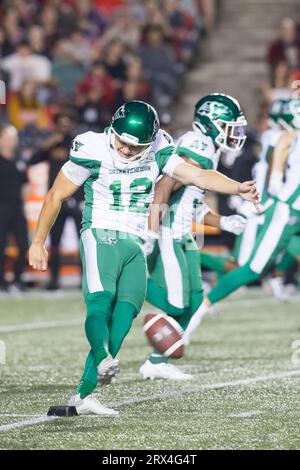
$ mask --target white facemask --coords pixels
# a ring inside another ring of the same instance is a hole
[[[127,158],[122,156],[118,151],[116,147],[115,140],[116,135],[114,131],[110,128],[108,132],[108,137],[110,145],[110,150],[113,150],[113,156],[122,163],[127,165],[131,163],[135,162],[138,160],[139,162],[144,161],[146,160],[149,155],[150,154],[152,145],[151,144],[147,146],[139,146],[141,147],[141,151],[133,156]]]

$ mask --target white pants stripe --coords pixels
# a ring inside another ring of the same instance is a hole
[[[90,294],[92,293],[104,290],[101,283],[98,264],[97,259],[97,243],[90,229],[88,229],[83,232],[81,237],[83,245],[85,261],[87,286]]]
[[[258,228],[264,216],[257,215],[249,218],[246,224],[242,237],[242,239],[239,251],[238,262],[239,266],[242,266],[247,263],[251,255],[255,242]]]
[[[251,270],[258,273],[261,273],[270,259],[275,249],[278,244],[286,225],[288,224],[290,212],[290,209],[288,205],[282,202],[278,202],[273,214],[272,219],[266,232],[250,265]]]
[[[183,295],[183,287],[182,272],[177,258],[174,249],[173,241],[172,237],[165,234],[159,241],[160,252],[164,271],[164,275],[168,293],[168,302],[172,305],[178,308],[184,308]]]

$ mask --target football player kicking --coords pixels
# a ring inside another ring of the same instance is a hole
[[[286,251],[293,237],[299,233],[300,229],[300,130],[294,130],[283,134],[276,145],[272,159],[270,181],[274,183],[272,190],[275,195],[267,200],[263,209],[264,222],[259,232],[249,259],[245,264],[233,271],[224,275],[210,292],[192,318],[184,334],[184,341],[186,345],[190,342],[192,334],[200,324],[203,318],[208,312],[211,305],[221,300],[240,287],[258,280],[272,268],[279,254]],[[290,114],[290,123],[295,129],[300,129],[300,100],[291,100],[289,104]],[[275,191],[274,179],[281,180],[277,184],[277,195]]]
[[[190,166],[177,155],[171,137],[159,128],[159,122],[156,111],[148,104],[140,101],[131,101],[120,107],[113,116],[110,126],[103,133],[87,132],[75,137],[70,154],[70,160],[63,166],[47,196],[41,211],[29,254],[29,263],[35,269],[46,270],[48,254],[44,245],[47,236],[59,212],[63,200],[69,197],[84,183],[85,193],[85,206],[83,214],[80,250],[83,267],[83,294],[87,309],[85,330],[91,349],[87,357],[83,374],[75,394],[67,404],[75,407],[78,414],[114,415],[118,412],[101,404],[92,393],[98,384],[108,383],[118,370],[118,362],[115,358],[125,337],[130,329],[133,320],[141,309],[145,297],[146,285],[146,260],[141,246],[147,231],[149,207],[153,200],[155,183],[161,173],[176,179],[183,184],[230,194],[239,194],[245,199],[256,203],[259,198],[254,181],[239,183],[213,170],[205,171]]]
[[[148,252],[148,267],[150,275],[147,285],[147,301],[175,319],[184,331],[192,316],[203,302],[203,292],[201,276],[201,255],[191,232],[193,218],[199,221],[204,217],[205,223],[238,234],[243,231],[246,221],[244,217],[237,215],[226,217],[211,213],[209,208],[203,202],[205,191],[195,186],[184,186],[168,176],[163,176],[155,187],[154,209],[158,209],[156,204],[164,204],[168,202],[168,208],[164,212],[160,223],[158,243],[154,246],[150,239],[146,245]],[[246,139],[246,120],[237,101],[228,95],[213,93],[202,98],[196,103],[192,130],[187,132],[178,141],[176,153],[195,168],[206,170],[216,169],[221,151],[235,151],[241,149]],[[140,368],[141,375],[146,379],[161,379],[188,380],[193,377],[168,362],[167,357],[154,350]],[[155,240],[156,213],[151,213],[150,226],[153,233],[151,240]]]

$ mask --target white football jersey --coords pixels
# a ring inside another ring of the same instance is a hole
[[[187,186],[179,189],[171,195],[169,203],[169,209],[165,213],[162,219],[162,233],[171,231],[171,236],[176,239],[180,239],[186,234],[191,232],[192,224],[193,219],[201,220],[207,212],[207,207],[202,204],[206,192],[194,186]],[[197,162],[203,169],[217,169],[220,152],[216,151],[215,146],[211,138],[203,134],[199,131],[187,131],[178,141],[176,148],[176,154],[180,156],[185,156]]]
[[[256,182],[258,190],[262,197],[262,203],[266,200],[267,196],[266,187],[266,180],[268,172],[270,161],[271,156],[276,145],[278,141],[285,131],[281,130],[269,129],[262,133],[260,140],[261,145],[261,149],[258,162],[254,166],[252,171],[253,177]]]
[[[74,139],[70,155],[70,159],[62,168],[64,175],[76,184],[80,185],[84,183],[85,201],[82,224],[82,231],[88,228],[102,228],[130,233],[145,238],[147,230],[147,222],[150,205],[153,201],[155,182],[161,173],[172,176],[174,170],[178,164],[182,163],[182,159],[173,153],[175,149],[172,138],[165,131],[159,130],[147,157],[141,160],[124,163],[117,158],[114,149],[111,144],[109,134],[103,133],[87,132],[78,136]]]
[[[285,177],[285,181],[282,187],[278,196],[278,199],[287,203],[295,210],[300,211],[300,131],[297,136],[294,140],[291,146],[288,157],[286,167]]]

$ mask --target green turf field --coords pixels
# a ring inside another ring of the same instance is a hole
[[[244,296],[227,301],[220,305],[220,314],[205,319],[186,355],[176,364],[195,375],[195,380],[188,382],[143,381],[139,376],[138,369],[149,350],[141,329],[141,318],[137,319],[123,346],[120,356],[121,371],[115,384],[98,390],[98,397],[106,404],[113,406],[120,411],[119,417],[83,417],[46,419],[46,413],[50,405],[65,403],[79,379],[88,347],[83,330],[84,308],[79,294],[68,293],[62,298],[40,298],[0,299],[0,339],[6,344],[6,365],[0,365],[1,382],[0,399],[0,449],[189,449],[300,449],[300,424],[300,353],[294,352],[294,364],[292,360],[292,343],[300,338],[300,298],[296,296],[290,304],[280,304],[261,290],[251,289]],[[154,310],[145,304],[145,312]]]

